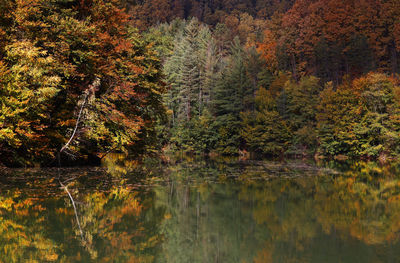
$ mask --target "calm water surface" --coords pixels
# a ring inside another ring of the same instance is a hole
[[[374,163],[356,163],[349,165],[334,164],[319,166],[310,163],[298,162],[243,161],[231,160],[210,161],[185,159],[167,164],[151,161],[141,164],[116,156],[108,159],[102,168],[80,168],[29,170],[0,170],[0,262],[206,262],[350,262],[400,262],[400,164],[381,166]]]

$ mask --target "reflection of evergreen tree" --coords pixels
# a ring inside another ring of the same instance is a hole
[[[163,245],[163,252],[165,255],[165,262],[250,262],[254,253],[255,246],[252,246],[256,241],[252,230],[247,227],[252,223],[251,213],[242,214],[245,204],[235,198],[236,191],[230,192],[230,186],[213,185],[203,184],[197,189],[191,187],[186,183],[178,184],[174,183],[166,189],[157,192],[158,198],[163,197],[160,205],[167,207],[167,212],[171,217],[163,223],[163,233],[165,236],[165,241]],[[247,249],[242,249],[244,245]]]
[[[17,262],[28,259],[44,262],[99,262],[262,262],[359,262],[397,262],[400,258],[400,240],[398,236],[400,215],[399,164],[382,166],[375,163],[352,163],[341,167],[341,174],[326,176],[330,171],[303,163],[251,162],[240,162],[230,159],[212,160],[180,159],[176,163],[162,169],[153,162],[147,162],[149,167],[137,166],[134,170],[129,161],[123,163],[119,157],[110,170],[114,178],[95,169],[90,171],[68,170],[69,190],[77,202],[78,212],[84,235],[84,242],[79,233],[70,199],[56,181],[34,174],[24,174],[28,180],[21,184],[16,173],[9,177],[1,176],[0,198],[0,261]],[[160,185],[132,190],[132,183],[138,183],[134,177],[136,169],[160,176],[147,182]],[[117,172],[130,169],[126,174]]]

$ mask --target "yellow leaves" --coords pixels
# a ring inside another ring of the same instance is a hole
[[[47,55],[47,51],[43,50],[35,46],[32,42],[26,41],[18,41],[20,42],[15,42],[6,48],[9,58],[18,61],[10,69],[14,76],[15,85],[20,88],[21,91],[30,92],[29,97],[36,97],[36,103],[42,103],[56,95],[58,91],[58,86],[62,79],[56,75],[49,75],[49,68],[54,63],[54,59],[50,56]],[[35,90],[31,92],[29,89]]]
[[[5,199],[5,201],[2,197],[0,200],[0,208],[3,209],[8,210],[6,211],[11,211],[13,204],[14,206],[14,201],[10,198]]]
[[[0,141],[6,141],[8,146],[12,149],[19,148],[23,145],[27,151],[31,151],[36,158],[46,154],[48,144],[40,140],[46,127],[40,120],[48,118],[48,107],[53,107],[49,102],[57,95],[60,88],[61,78],[53,72],[54,59],[48,55],[47,51],[35,46],[34,42],[27,40],[19,40],[11,43],[5,47],[10,65],[8,69],[9,75],[2,87],[3,88],[2,101],[0,111],[1,115],[0,122]],[[36,152],[32,151],[36,145]],[[2,68],[4,68],[4,64],[1,64]],[[41,143],[46,145],[39,145]]]
[[[23,226],[20,225],[10,220],[3,220],[1,225],[2,229],[7,230],[11,228],[11,229],[15,231],[16,230],[23,230]],[[9,237],[12,237],[13,233],[8,233]]]
[[[12,129],[8,127],[6,128],[0,129],[0,140],[3,140],[9,142],[11,144],[20,145],[21,143],[21,141],[17,138],[16,137],[16,133],[14,133]]]
[[[164,215],[164,219],[167,220],[171,219],[172,217],[173,216],[169,213],[167,213]]]
[[[9,71],[5,63],[1,59],[0,62],[0,83],[2,83],[9,73]]]
[[[9,59],[13,60],[22,59],[27,62],[32,62],[36,60],[38,58],[43,55],[46,55],[47,52],[42,50],[34,45],[31,41],[25,40],[21,40],[23,41],[16,41],[14,42],[10,45],[5,48],[7,52]],[[30,70],[26,66],[25,70]]]
[[[46,102],[48,100],[54,97],[59,91],[60,90],[53,87],[45,87],[40,89],[39,88],[36,92],[37,96],[37,102],[40,103]],[[53,77],[53,80],[57,78],[59,82],[59,79],[58,77]],[[57,82],[52,83],[54,84],[55,83],[59,83]],[[51,79],[50,81],[52,81]]]
[[[56,210],[55,210],[57,214],[72,215],[74,214],[74,211],[70,209],[66,208],[56,208]]]
[[[50,253],[46,255],[45,259],[48,261],[56,261],[58,259],[58,255],[54,253],[55,254],[50,254]]]

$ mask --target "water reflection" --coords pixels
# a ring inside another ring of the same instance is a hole
[[[318,166],[301,162],[259,162],[228,160],[180,159],[166,164],[158,160],[148,160],[143,164],[117,156],[111,156],[106,162],[106,168],[88,168],[37,170],[3,170],[0,179],[0,262],[222,262],[400,262],[400,164],[381,166],[375,163],[354,163],[339,167],[332,164]],[[68,190],[61,187],[60,181]]]

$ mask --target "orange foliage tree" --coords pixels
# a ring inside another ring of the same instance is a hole
[[[149,47],[129,25],[129,17],[121,7],[119,1],[86,0],[82,1],[55,1],[33,0],[29,2],[18,0],[8,9],[12,22],[5,26],[8,42],[4,49],[5,54],[0,72],[10,71],[10,74],[0,73],[2,86],[0,97],[1,108],[0,129],[0,155],[3,163],[32,165],[36,162],[48,164],[54,159],[57,152],[63,152],[62,159],[86,159],[114,149],[127,151],[134,145],[139,149],[152,138],[156,116],[162,114],[161,96],[163,89],[159,62]]]
[[[343,75],[348,74],[355,76],[359,76],[371,70],[378,70],[393,73],[399,73],[398,57],[399,53],[399,38],[398,40],[400,3],[392,0],[365,0],[359,1],[347,0],[343,1],[325,0],[297,0],[291,9],[283,15],[277,16],[270,22],[270,30],[265,32],[265,41],[259,45],[261,50],[269,58],[274,52],[280,62],[280,69],[289,70],[297,77],[307,74],[315,74],[324,79],[339,82]],[[271,51],[271,44],[276,42],[278,47],[275,51]]]

